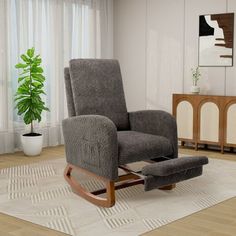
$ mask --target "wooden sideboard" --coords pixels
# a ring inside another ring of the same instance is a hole
[[[218,96],[204,95],[182,94],[173,94],[173,115],[176,117],[178,129],[178,138],[181,142],[181,146],[185,144],[185,142],[193,143],[197,151],[199,144],[212,145],[216,145],[220,147],[222,153],[224,152],[224,148],[227,147],[233,148],[236,147],[236,96]]]

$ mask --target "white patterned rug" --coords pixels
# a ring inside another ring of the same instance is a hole
[[[224,161],[220,160],[210,159],[210,163],[205,167],[203,176],[177,184],[177,187],[171,191],[154,190],[149,192],[144,192],[142,185],[135,186],[121,190],[116,191],[117,202],[115,206],[107,209],[97,207],[87,202],[73,193],[63,178],[63,172],[65,165],[65,158],[28,165],[9,168],[0,170],[0,211],[7,214],[38,224],[73,235],[78,235],[85,236],[91,235],[116,236],[120,235],[125,236],[136,236],[203,209],[223,201],[232,197],[236,196],[236,162]],[[94,189],[101,185],[95,181],[87,178],[84,176],[80,176],[84,184],[89,188]]]

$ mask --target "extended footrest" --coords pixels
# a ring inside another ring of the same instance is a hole
[[[142,173],[145,177],[144,180],[145,192],[156,188],[159,188],[173,184],[202,175],[203,165],[208,164],[208,158],[204,156],[196,156],[194,157],[188,157],[178,158],[152,164],[146,166],[142,168]]]

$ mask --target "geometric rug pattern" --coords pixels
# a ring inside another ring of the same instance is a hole
[[[143,189],[143,185],[139,185],[116,191],[116,205],[111,208],[103,208],[94,206],[73,193],[63,177],[63,173],[65,166],[65,158],[41,162],[33,164],[8,168],[0,170],[0,211],[7,214],[38,224],[72,235],[83,235],[88,236],[92,235],[115,236],[122,235],[126,236],[139,235],[143,233],[159,227],[230,198],[236,196],[236,162],[210,159],[209,164],[204,167],[204,172],[203,176],[177,184],[177,187],[173,191],[153,190],[147,193]],[[90,179],[83,175],[75,176],[80,179],[83,185],[90,190],[94,190],[102,187],[102,184],[94,179]]]

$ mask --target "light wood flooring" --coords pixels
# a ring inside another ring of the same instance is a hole
[[[5,214],[0,213],[0,236],[67,236],[69,235],[60,232],[49,229],[45,227],[28,222]]]
[[[216,205],[176,221],[167,225],[145,234],[145,236],[214,236],[236,236],[236,197]],[[67,236],[65,234],[22,220],[0,213],[0,236]],[[44,149],[40,157],[26,157],[20,152],[13,154],[8,154],[0,155],[0,169],[14,166],[28,164],[38,162],[44,160],[48,160],[58,158],[64,156],[64,149],[63,145],[58,147],[48,148]],[[236,154],[227,153],[223,155],[218,152],[210,151],[194,151],[193,149],[181,148],[179,153],[193,155],[205,155],[211,158],[213,158],[236,161]]]
[[[0,155],[0,169],[1,169],[14,166],[29,164],[45,160],[49,160],[57,158],[61,158],[61,157],[65,156],[64,151],[64,146],[58,146],[56,147],[44,148],[40,156],[30,157],[26,156],[21,152],[17,152],[13,154],[6,154]]]
[[[232,198],[214,206],[207,209],[203,210],[181,219],[159,228],[143,235],[147,236],[236,236],[236,198]]]

